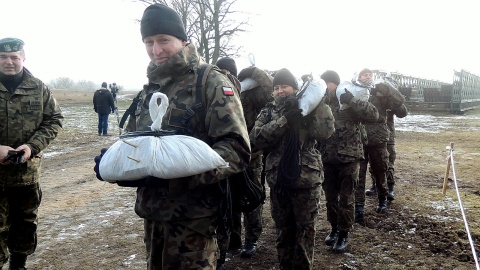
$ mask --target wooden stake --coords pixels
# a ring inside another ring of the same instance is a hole
[[[138,163],[140,163],[140,160],[130,156],[127,156],[128,158],[133,160],[137,162]]]
[[[448,188],[448,178],[451,166],[451,154],[453,150],[453,145],[454,145],[451,141],[450,146],[450,153],[448,157],[447,166],[445,174],[445,176],[443,184],[443,194],[445,197],[447,186]]]
[[[122,139],[122,143],[123,142],[135,148],[139,147],[137,146],[139,145],[136,145],[124,139]]]

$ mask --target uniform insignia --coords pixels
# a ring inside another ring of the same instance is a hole
[[[234,94],[234,92],[232,88],[230,87],[223,87],[223,89],[224,95],[229,96],[233,96]]]

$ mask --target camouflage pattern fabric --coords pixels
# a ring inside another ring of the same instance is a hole
[[[268,102],[272,102],[273,100],[272,91],[273,93],[273,84],[272,86],[273,79],[267,72],[259,68],[255,67],[252,74],[251,79],[255,80],[258,84],[258,86],[249,90],[243,91],[241,94],[241,100],[244,112],[244,114],[248,130],[251,131],[253,128],[258,115]]]
[[[211,270],[215,269],[217,260],[219,256],[216,239],[213,237],[199,237],[198,232],[181,223],[160,221],[155,221],[144,219],[145,240],[147,255],[147,269],[177,270],[180,269],[196,269]],[[207,224],[211,221],[199,219],[190,221],[192,223],[203,224]],[[210,227],[210,236],[215,233],[214,227]]]
[[[394,110],[389,110],[387,113],[387,124],[389,131],[389,139],[387,143],[387,150],[389,154],[388,160],[387,181],[388,184],[395,184],[394,173],[394,166],[396,158],[395,141],[395,117],[402,118],[408,115],[408,111],[407,107],[403,104],[402,106]]]
[[[277,233],[276,244],[277,254],[280,266],[280,269],[290,270],[299,269],[314,269],[314,241],[316,232],[315,227],[317,222],[321,195],[321,189],[319,185],[314,187],[302,189],[295,189],[290,198],[291,203],[286,207],[280,204],[276,192],[270,191],[271,205],[271,214],[274,219]],[[302,172],[303,177],[307,177],[312,176]],[[291,218],[295,215],[295,221]]]
[[[331,136],[334,131],[334,119],[330,108],[323,100],[311,114],[303,118],[305,123],[299,129],[299,137],[301,153],[301,173],[297,180],[290,186],[286,195],[279,199],[276,192],[270,192],[272,214],[277,230],[276,246],[281,269],[313,269],[313,253],[315,233],[315,226],[317,219],[321,190],[320,186],[323,181],[323,169],[320,152],[316,149],[316,142],[324,140]],[[278,166],[287,142],[285,134],[289,127],[284,115],[285,111],[283,104],[284,99],[278,99],[262,110],[250,135],[253,151],[264,150],[269,150],[265,166],[266,180],[272,191],[277,183]],[[287,200],[287,204],[282,203]]]
[[[336,228],[340,231],[349,232],[354,223],[355,192],[358,182],[360,163],[358,160],[353,162],[337,164],[324,164],[324,175],[325,179],[322,186],[324,191],[326,203],[327,215],[327,219],[333,228]]]
[[[365,203],[365,195],[366,175],[367,169],[369,162],[372,169],[373,177],[371,178],[375,180],[375,184],[377,188],[377,193],[378,197],[386,197],[388,193],[387,186],[386,177],[386,173],[388,165],[388,154],[387,150],[386,143],[374,146],[365,146],[365,159],[360,162],[359,180],[357,188],[355,192],[355,205],[364,207]]]
[[[367,167],[369,161],[376,182],[377,192],[379,198],[387,195],[388,191],[386,187],[386,174],[388,166],[388,160],[387,143],[389,139],[389,130],[387,124],[387,114],[388,110],[394,111],[404,106],[405,98],[398,90],[386,84],[379,84],[376,87],[369,99],[369,100],[378,110],[379,116],[377,121],[364,123],[368,141],[366,145],[365,160],[361,162],[360,168],[359,183],[356,192],[356,206],[363,206],[365,199],[365,182]]]
[[[158,67],[152,63],[147,70],[149,85],[140,92],[135,117],[130,117],[127,127],[128,131],[144,131],[149,130],[152,123],[148,110],[149,99],[154,92],[163,92],[169,99],[169,105],[162,123],[162,130],[175,130],[188,134],[205,142],[229,163],[229,168],[219,169],[180,179],[159,180],[163,184],[159,187],[141,187],[137,189],[137,198],[135,206],[136,213],[141,217],[149,221],[163,222],[170,226],[180,224],[185,227],[173,233],[171,242],[181,243],[184,241],[204,243],[214,240],[212,229],[217,218],[219,202],[222,196],[217,184],[230,175],[241,171],[246,167],[250,159],[250,145],[240,100],[237,94],[231,91],[234,87],[228,79],[214,66],[209,73],[204,75],[206,82],[201,94],[205,107],[205,114],[195,113],[188,123],[182,120],[187,114],[187,110],[192,109],[196,102],[196,92],[195,85],[196,73],[201,65],[206,65],[199,57],[195,47],[189,44],[181,52],[175,55]],[[173,252],[168,254],[176,257],[182,246],[167,246],[162,234],[154,228],[152,233],[157,237],[162,237],[151,241],[163,241],[163,251],[154,252],[147,247],[147,253],[152,256],[149,260],[158,261],[163,252]],[[212,244],[216,248],[199,248],[193,252],[203,252],[203,258],[209,261],[217,247],[216,239]],[[170,259],[169,265],[163,264],[164,269],[174,269],[173,263]],[[181,233],[188,232],[187,236]]]
[[[325,179],[322,186],[325,194],[327,213],[327,219],[331,225],[341,231],[349,232],[354,222],[354,214],[355,190],[358,182],[359,170],[359,162],[363,157],[363,143],[361,127],[362,127],[361,121],[374,121],[378,119],[378,111],[372,103],[353,97],[349,104],[348,108],[344,110],[340,110],[340,105],[336,95],[331,96],[327,94],[327,100],[328,104],[332,110],[335,120],[335,133],[327,139],[320,142],[320,149],[324,166]]]
[[[42,194],[39,183],[25,186],[9,187],[0,188],[0,269],[7,261],[11,252],[27,255],[33,254],[37,245],[37,240],[38,208],[41,202]]]
[[[0,187],[6,187],[30,185],[37,183],[40,175],[42,160],[42,152],[56,137],[62,126],[63,117],[59,106],[57,102],[46,85],[41,81],[33,76],[28,70],[24,68],[24,77],[22,82],[12,94],[0,82],[0,144],[16,148],[24,144],[29,145],[32,151],[31,158],[24,163],[18,165],[6,166],[0,166]]]

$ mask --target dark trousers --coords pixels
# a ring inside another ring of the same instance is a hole
[[[10,253],[16,253],[24,255],[29,255],[34,253],[37,245],[37,234],[38,208],[41,201],[42,193],[38,183],[32,185],[16,187],[8,187],[0,188],[0,267],[7,262]]]
[[[106,135],[108,132],[108,120],[109,114],[98,114],[98,132],[99,136],[101,134]]]

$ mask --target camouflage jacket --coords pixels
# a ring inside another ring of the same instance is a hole
[[[378,120],[378,110],[372,103],[353,97],[348,108],[344,110],[340,110],[340,105],[336,95],[330,96],[327,93],[326,97],[326,101],[332,110],[335,120],[335,132],[332,136],[325,140],[320,142],[320,146],[319,148],[322,155],[322,159],[324,163],[329,163],[334,164],[351,162],[356,160],[360,160],[364,155],[363,150],[363,146],[361,126],[361,121],[368,121],[372,122]]]
[[[305,175],[306,170],[313,170],[319,172],[308,177],[301,177],[293,184],[293,188],[309,188],[315,186],[323,181],[323,167],[320,153],[316,148],[317,141],[325,140],[331,136],[335,130],[334,125],[334,118],[330,107],[322,100],[314,111],[302,119],[305,121],[300,128],[299,133],[299,137],[301,153],[302,175]],[[268,172],[277,169],[288,140],[286,131],[290,129],[284,116],[285,110],[282,102],[275,101],[269,104],[260,113],[250,134],[250,138],[252,147],[252,151],[263,150],[268,150],[269,152],[266,158],[265,170],[269,176],[277,174]],[[277,180],[276,177],[267,177],[267,181],[270,186],[274,186]]]
[[[376,85],[377,91],[372,91],[374,94],[370,96],[369,101],[377,108],[379,115],[378,119],[376,121],[368,122],[364,123],[367,135],[368,141],[367,145],[372,146],[378,145],[387,142],[389,139],[389,130],[387,124],[387,111],[390,110],[395,111],[403,106],[405,101],[405,97],[396,89],[385,84]]]
[[[162,122],[162,130],[176,130],[199,139],[206,143],[229,163],[229,168],[219,169],[196,175],[179,179],[159,180],[168,184],[163,187],[141,187],[137,189],[136,213],[141,217],[152,220],[186,220],[212,216],[216,214],[218,207],[218,182],[232,174],[242,171],[250,160],[251,149],[240,100],[228,78],[223,75],[218,68],[212,67],[209,73],[202,76],[206,81],[201,94],[205,107],[205,114],[195,113],[186,124],[183,120],[197,102],[195,82],[197,78],[196,74],[200,65],[207,65],[199,57],[195,47],[189,44],[181,52],[175,55],[158,67],[152,63],[148,66],[147,75],[150,84],[140,92],[138,105],[134,117],[130,117],[127,130],[132,131],[144,131],[149,130],[152,123],[148,108],[149,99],[154,92],[161,92],[167,95],[169,101],[169,105]]]
[[[32,151],[31,157],[27,162],[17,165],[0,166],[0,187],[4,187],[28,185],[38,182],[42,163],[42,152],[56,137],[62,127],[63,115],[57,102],[46,85],[41,81],[33,76],[27,69],[24,69],[23,81],[12,94],[0,83],[0,144],[16,148],[23,144],[29,145]]]
[[[398,108],[392,111],[392,110],[387,111],[387,125],[389,129],[389,143],[394,143],[395,141],[395,119],[394,121],[395,116],[399,118],[402,118],[407,116],[408,115],[408,111],[407,106],[403,105]]]
[[[267,103],[273,101],[272,93],[273,91],[273,87],[272,83],[273,79],[267,72],[258,68],[255,68],[252,74],[251,78],[257,82],[258,86],[252,89],[241,92],[241,100],[244,112],[244,114],[247,126],[249,133],[253,128],[256,120],[262,108],[264,108]]]

